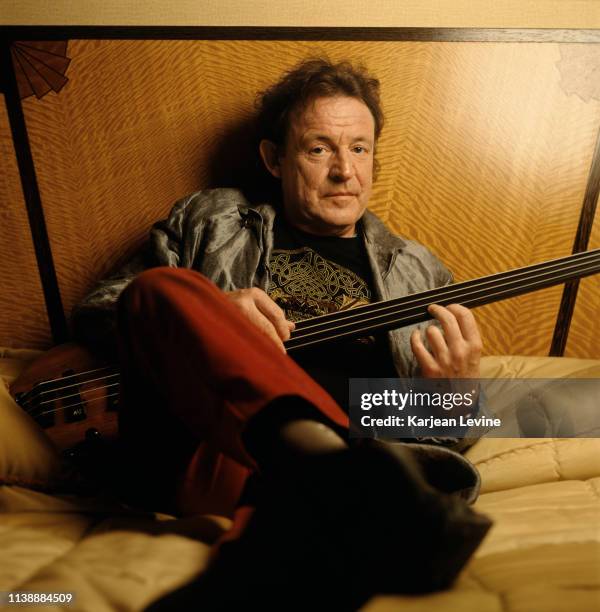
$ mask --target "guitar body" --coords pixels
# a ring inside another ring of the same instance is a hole
[[[76,446],[85,440],[96,439],[115,440],[118,433],[118,404],[119,374],[115,368],[100,361],[84,348],[74,343],[69,343],[52,348],[37,359],[25,370],[11,386],[10,392],[17,402],[45,431],[59,449],[64,451]]]

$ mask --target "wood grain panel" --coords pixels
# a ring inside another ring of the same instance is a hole
[[[2,170],[0,174],[0,277],[1,281],[0,302],[0,346],[14,347],[47,348],[51,345],[51,338],[42,290],[23,196],[4,98],[0,95],[0,159],[2,159]]]
[[[371,206],[396,232],[427,244],[446,262],[460,280],[568,254],[573,240],[600,117],[600,103],[563,92],[559,63],[561,58],[558,44],[367,42],[141,41],[71,41],[69,82],[60,94],[23,103],[63,300],[67,310],[103,275],[140,243],[152,222],[165,215],[174,200],[198,188],[227,181],[227,171],[246,138],[246,128],[255,92],[271,83],[284,70],[306,55],[326,52],[333,58],[361,58],[381,79],[387,119],[379,149],[381,167]],[[555,288],[479,309],[487,353],[547,354],[562,290]]]
[[[385,162],[376,191],[377,203],[374,209],[399,233],[405,233],[432,247],[461,280],[569,254],[573,241],[600,118],[600,105],[594,100],[587,103],[561,90],[561,75],[556,64],[562,59],[557,45],[448,44],[439,46],[413,45],[385,82],[409,82],[405,96],[386,90],[387,101],[399,98],[399,121],[389,122],[381,143],[381,154]],[[487,353],[548,354],[562,289],[558,287],[481,308],[477,311]]]
[[[564,355],[568,357],[591,358],[600,359],[600,274],[592,277],[580,280],[579,288]],[[600,248],[600,209],[597,209],[590,239],[589,249]]]

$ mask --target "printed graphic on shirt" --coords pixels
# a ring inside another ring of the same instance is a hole
[[[291,250],[274,250],[270,260],[271,274],[271,281],[268,292],[269,296],[285,311],[287,319],[294,322],[340,310],[345,310],[370,303],[371,293],[366,282],[354,272],[323,257],[310,248]]]

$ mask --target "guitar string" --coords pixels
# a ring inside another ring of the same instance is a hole
[[[414,294],[414,299],[410,300],[411,294],[383,302],[379,302],[347,310],[312,318],[298,323],[298,331],[303,332],[310,329],[328,324],[333,320],[347,320],[360,317],[371,312],[384,312],[388,310],[393,312],[397,306],[411,303],[415,301],[424,301],[429,300],[428,303],[435,303],[429,299],[440,295],[445,296],[467,289],[477,291],[482,290],[488,285],[492,285],[488,288],[496,289],[496,284],[501,287],[502,282],[513,283],[525,274],[526,280],[537,277],[532,276],[532,272],[546,274],[562,273],[566,269],[571,269],[571,264],[575,267],[591,263],[587,257],[558,263],[553,262],[551,266],[531,270],[529,266],[524,272],[523,269],[501,273],[499,275],[511,274],[511,277],[499,279],[488,277],[482,282],[466,281],[432,289]],[[594,254],[589,259],[600,262],[600,249],[596,252],[584,252]],[[551,271],[554,266],[559,266],[557,270]],[[342,316],[333,317],[338,314]],[[540,266],[545,264],[536,264]]]
[[[353,309],[353,312],[349,311],[345,311],[345,313],[349,313],[352,318],[356,318],[357,312],[355,311],[373,308],[373,312],[382,311],[384,314],[378,316],[377,318],[383,318],[385,315],[385,310],[390,310],[393,306],[388,303],[395,300],[391,300],[383,303],[379,302],[365,307]],[[437,288],[426,293],[433,293],[452,294],[465,289],[464,285],[459,284],[457,285],[448,285],[441,288]],[[39,384],[46,384],[61,381],[67,378],[80,378],[90,373],[109,369],[113,366],[107,366],[102,368],[98,368],[81,373],[66,376],[61,379],[53,379]],[[320,321],[313,325],[307,326],[298,331],[302,332],[287,342],[305,339],[307,330],[311,334],[319,333],[310,331],[315,327],[323,326],[324,322]],[[557,261],[565,264],[564,269],[569,271],[570,269],[567,264],[577,263],[579,266],[582,263],[591,263],[587,262],[574,261],[574,256],[569,256],[568,258],[564,258],[560,260],[554,260],[553,262],[544,262],[547,263],[552,263],[552,266],[557,265]],[[475,292],[484,290],[481,288],[494,281],[487,276],[484,282],[471,284],[467,289]],[[413,301],[421,302],[421,304],[413,306],[412,310],[426,304],[434,303],[430,300],[425,302],[423,297],[417,297],[423,294],[416,294]],[[526,267],[526,269],[518,269],[514,271],[504,272],[494,276],[510,274],[512,272],[516,272],[520,270],[519,274],[523,274],[525,270],[526,272],[530,272],[533,266]],[[70,386],[76,386],[74,384],[63,387],[60,387],[46,391],[38,391],[40,394],[59,391]],[[600,249],[595,249],[597,250],[584,252],[580,255],[587,255],[585,256],[594,255],[592,256],[600,255]],[[517,275],[515,274],[508,283],[503,283],[507,285],[511,283],[515,283],[517,279]],[[334,336],[330,339],[334,339],[354,332],[347,331],[346,333]],[[396,320],[385,323],[387,324],[395,324],[405,319],[401,318]],[[299,346],[294,345],[289,348],[299,348],[309,345],[306,343]],[[541,268],[542,274],[546,274],[550,271],[545,268]],[[503,291],[487,295],[501,295]],[[87,380],[79,383],[80,384],[84,384],[91,381]],[[323,317],[314,317],[316,318],[309,320],[314,321]],[[395,312],[386,314],[399,314],[396,310]],[[107,377],[118,375],[118,371],[116,374],[112,374]],[[64,398],[57,398],[52,401],[56,401]],[[535,264],[538,266],[543,266],[546,264]],[[427,295],[426,297],[430,298],[434,296]],[[364,316],[365,312],[360,313],[360,315]],[[344,325],[348,328],[348,322]],[[398,298],[399,301],[405,298]],[[374,319],[367,319],[368,322]],[[362,324],[362,320],[357,322]],[[501,288],[502,283],[498,284]],[[467,281],[468,284],[473,281]],[[363,330],[358,330],[357,333],[358,333]],[[31,401],[29,398],[25,401]],[[316,341],[311,342],[313,345]],[[539,267],[536,271],[540,271]],[[443,291],[447,289],[451,291]],[[504,291],[508,291],[508,289],[504,289]],[[343,325],[337,327],[345,327]],[[405,303],[412,303],[409,301]],[[569,259],[566,262],[565,259]],[[377,308],[378,304],[380,308]],[[400,312],[406,312],[406,310]],[[28,394],[32,392],[32,389]],[[580,257],[579,259],[584,259]]]
[[[21,406],[25,408],[25,405],[40,398],[45,395],[52,394],[82,385],[86,385],[98,381],[106,381],[112,378],[120,376],[120,372],[115,372],[115,373],[102,377],[90,379],[86,379],[78,382],[58,387],[54,387],[43,391],[39,391],[36,398],[29,397],[26,401],[22,401]],[[62,379],[54,379],[55,382],[60,382]]]
[[[417,311],[413,314],[396,319],[386,319],[383,317],[378,317],[348,324],[345,326],[338,326],[337,330],[346,326],[347,329],[341,333],[332,334],[324,330],[305,335],[299,340],[303,340],[308,336],[315,336],[312,340],[310,339],[301,344],[296,342],[288,348],[294,350],[309,346],[327,340],[332,340],[341,338],[351,335],[357,335],[365,334],[379,327],[388,327],[397,328],[421,321],[420,317],[426,315],[427,311],[423,309],[423,305],[411,307],[407,310],[402,311],[403,313]],[[514,288],[508,288],[495,293],[490,293],[486,294],[486,298],[495,297],[492,301],[496,301],[503,298],[497,297],[507,293],[506,297],[516,297]],[[461,300],[462,305],[483,305],[480,298],[472,298],[465,300]],[[368,327],[357,327],[364,323],[369,323]],[[373,324],[372,320],[379,320],[379,323]],[[537,287],[540,283],[539,281],[533,285]],[[530,288],[531,284],[526,286]]]
[[[383,317],[377,317],[363,320],[342,326],[339,326],[332,331],[336,332],[343,327],[348,328],[341,333],[337,333],[333,334],[325,330],[304,335],[300,340],[304,340],[308,336],[314,336],[314,338],[303,343],[295,343],[287,349],[292,350],[306,347],[327,340],[332,340],[345,337],[349,335],[359,335],[381,327],[389,327],[396,328],[419,322],[423,316],[426,319],[434,317],[426,317],[427,313],[426,309],[423,309],[424,304],[400,311],[403,313],[410,312],[413,314],[396,319],[390,319]],[[496,297],[490,301],[497,301],[498,299],[505,299],[509,297],[515,297],[520,293],[514,293],[516,288],[506,288],[498,292],[486,294],[486,298]],[[473,298],[466,293],[465,300],[461,300],[461,303],[466,306],[473,305],[483,305],[482,298]],[[359,327],[364,323],[368,323],[367,327]],[[539,281],[532,286],[540,286]],[[507,297],[501,298],[502,294]],[[564,280],[568,280],[568,275]],[[393,315],[388,313],[388,317]],[[297,341],[298,337],[293,339]],[[376,321],[375,325],[372,321]]]
[[[523,275],[527,277],[534,273],[544,273],[557,267],[558,271],[571,264],[580,265],[586,263],[586,259],[595,260],[600,254],[600,249],[583,252],[574,256],[572,255],[558,260],[554,260],[491,275],[484,277],[442,286],[412,295],[416,298],[426,298],[446,293],[457,288],[470,288],[477,289],[492,283],[497,283],[505,280],[512,282]],[[296,329],[305,329],[314,325],[320,325],[327,324],[332,321],[353,318],[361,315],[363,311],[392,309],[409,298],[411,294],[404,296],[355,308],[322,315],[298,322]]]
[[[384,312],[389,309],[391,314],[397,314],[397,303],[408,304],[415,302],[432,303],[429,298],[439,295],[452,295],[465,289],[472,289],[477,291],[489,284],[498,281],[494,277],[511,274],[509,283],[514,283],[521,274],[528,274],[537,266],[537,272],[547,273],[553,266],[565,264],[560,272],[564,271],[568,264],[582,265],[588,262],[573,259],[579,255],[594,256],[600,255],[600,249],[588,251],[573,256],[522,268],[489,276],[482,282],[467,281],[437,288],[416,294],[414,300],[406,300],[411,296],[406,296],[372,304],[346,311],[340,311],[299,322],[300,327],[292,340],[302,337],[303,333],[320,326],[327,325],[333,320],[335,315],[342,315],[339,320],[347,320],[361,317],[365,314]],[[112,366],[103,367],[81,373],[69,375],[58,379],[51,379],[42,383],[38,386],[55,382],[61,382],[69,378],[75,378],[106,369],[112,368]],[[61,386],[52,390],[61,390]]]
[[[59,378],[51,379],[37,383],[34,386],[31,390],[21,395],[20,400],[29,399],[29,396],[36,394],[42,393],[47,387],[51,390],[57,388],[52,384],[57,383],[62,383],[67,380],[72,379],[77,379],[79,383],[93,379],[86,378],[82,380],[83,377],[88,377],[104,370],[107,370],[113,373],[100,377],[103,378],[115,374],[119,374],[119,372],[114,365],[106,366],[102,368],[98,368],[64,376]]]
[[[331,339],[342,337],[351,333],[360,333],[360,329],[356,331],[349,328],[345,333],[335,335],[330,338]],[[41,394],[59,391],[77,385],[75,384],[74,384],[56,388],[51,391],[45,391],[41,392]],[[389,324],[393,324],[398,323],[406,319],[406,317],[402,317],[402,318],[387,322],[382,321],[380,325]],[[292,346],[293,349],[302,348],[305,346],[308,346],[317,342],[317,340],[313,340],[312,342]],[[413,310],[427,303],[427,304],[432,303],[428,301],[426,302],[422,298],[419,306],[414,306],[407,310]],[[78,375],[76,373],[64,378],[73,378],[78,376],[80,377],[87,373],[82,373]],[[301,334],[300,336],[296,336],[293,340],[303,340],[306,334]],[[88,382],[92,382],[94,380],[102,380],[100,379],[89,379],[78,384],[84,384]],[[56,401],[70,397],[71,396],[64,396],[60,398],[55,398],[51,401]],[[113,376],[117,376],[120,374],[118,372],[105,377],[107,379]],[[335,328],[331,328],[335,331],[341,327],[348,327],[348,324]],[[88,372],[99,371],[108,368],[97,368],[96,370],[92,370]],[[493,294],[488,294],[488,298],[491,295],[501,295],[502,292],[498,293]],[[469,288],[477,287],[480,291],[480,285],[474,285]],[[373,318],[365,320],[365,322],[369,322],[374,320]],[[387,313],[396,315],[398,314],[397,310],[392,313]],[[405,309],[399,312],[404,313],[408,311]],[[361,323],[364,321],[360,320],[361,321],[355,321],[355,323]],[[377,318],[381,319],[385,315],[381,315]],[[304,328],[302,331],[306,332],[308,328]],[[454,287],[456,286],[449,285],[447,287]],[[56,382],[62,379],[55,379]],[[510,289],[504,289],[504,291],[508,291]],[[513,285],[516,279],[513,279]],[[309,335],[311,335],[317,332],[313,332]],[[467,296],[470,294],[466,293],[465,295]],[[544,271],[545,274],[548,271]],[[451,292],[455,294],[455,291]],[[322,339],[318,340],[322,342]],[[41,402],[39,405],[45,402]],[[50,382],[55,382],[53,381],[47,381]]]
[[[353,325],[360,325],[379,320],[384,323],[387,317],[399,315],[416,309],[420,309],[433,303],[440,303],[470,299],[473,304],[473,295],[485,290],[478,288],[448,285],[456,290],[440,292],[442,298],[438,300],[432,299],[436,296],[417,297],[413,300],[398,299],[402,306],[413,305],[399,310],[397,304],[395,309],[391,310],[387,307],[381,311],[377,309],[371,309],[367,312],[363,311],[353,322],[349,316],[336,326],[323,328],[322,322],[304,327],[297,332],[290,340],[285,343],[287,348],[300,348],[296,345],[306,338],[320,334],[328,338],[336,338],[335,332],[341,329],[346,329]],[[600,257],[598,262],[584,262],[584,264],[578,264],[577,268],[570,267],[562,270],[562,275],[554,272],[549,277],[547,271],[537,276],[530,276],[534,283],[524,284],[516,279],[508,283],[500,284],[496,287],[488,287],[485,293],[478,299],[482,299],[500,295],[504,292],[519,290],[523,293],[529,292],[531,287],[551,281],[553,284],[558,282],[567,280],[574,272],[593,273],[600,264]],[[404,319],[400,318],[388,322],[396,324]],[[500,288],[501,292],[490,292],[490,289],[496,289]],[[375,315],[369,317],[364,315]]]
[[[21,403],[21,407],[25,408],[25,405],[30,403],[45,395],[54,394],[58,392],[77,387],[98,381],[106,381],[115,377],[120,377],[120,372],[116,372],[104,377],[95,378],[91,379],[87,379],[71,384],[53,388],[39,392],[37,398],[28,398],[27,401]],[[56,383],[62,379],[55,379]],[[37,402],[38,405],[44,402]],[[65,397],[64,395],[61,399]]]
[[[394,325],[396,327],[402,327],[404,322],[410,321],[414,324],[416,318],[426,317],[427,313],[422,310],[422,306],[414,306],[400,312],[414,312],[410,315],[405,315],[397,319],[380,321],[379,325],[382,326]],[[331,340],[344,337],[351,334],[359,334],[373,330],[373,320],[380,320],[384,317],[381,316],[358,322],[359,325],[363,323],[369,323],[368,327],[357,329],[351,326],[358,323],[344,326],[350,328],[345,331],[329,337],[326,339]],[[485,298],[491,298],[515,291],[513,287],[506,287],[495,293],[487,293]],[[50,400],[46,400],[37,404],[38,407],[42,405],[74,397],[81,395],[77,393],[58,398],[54,398]],[[293,345],[296,350],[323,341],[323,338],[321,336],[299,345]],[[482,298],[473,298],[461,301],[465,306],[479,303]],[[527,287],[537,286],[541,282],[539,279],[527,285],[519,285],[519,290],[523,290],[527,291]],[[85,389],[85,392],[94,391],[119,385],[121,383],[113,383],[104,387],[98,387],[91,389]],[[72,408],[82,404],[75,404],[57,409],[63,409]],[[470,294],[466,293],[467,298]]]
[[[76,398],[81,396],[81,392],[77,392],[79,393],[75,393],[43,401],[38,404],[37,403],[37,407],[41,406],[58,401],[68,400],[70,398]],[[105,389],[116,386],[120,385],[120,382],[115,382],[104,386],[99,387],[95,387],[91,389],[86,389],[82,391],[86,393],[93,390],[93,391]],[[66,407],[71,407],[70,405]]]
[[[70,374],[59,378],[51,379],[37,383],[28,391],[22,394],[20,398],[21,401],[36,393],[39,393],[41,388],[56,382],[63,382],[68,379],[74,378],[78,378],[106,370],[110,370],[115,371],[115,365],[108,365],[100,368],[96,368],[79,373]]]
[[[108,396],[103,395],[89,399],[87,397],[83,398],[79,393],[78,397],[81,401],[75,403],[58,406],[57,408],[48,412],[48,411],[37,412],[42,405],[51,404],[56,404],[67,398],[57,398],[53,400],[48,400],[36,406],[34,409],[26,410],[27,413],[34,419],[50,412],[71,409],[86,404],[87,402],[96,401]],[[112,387],[116,387],[118,391],[120,387],[120,382],[119,382],[108,385],[100,386],[85,390],[85,394],[108,390]]]
[[[33,418],[37,419],[50,414],[71,408],[82,406],[99,400],[108,399],[112,397],[116,397],[120,394],[117,392],[108,395],[90,399],[80,403],[69,406],[59,407],[51,410],[45,411],[39,414],[34,416]],[[78,422],[77,420],[72,423]]]

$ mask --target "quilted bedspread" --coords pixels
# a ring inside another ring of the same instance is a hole
[[[64,609],[97,612],[139,610],[161,594],[190,579],[206,566],[210,545],[231,524],[226,518],[209,516],[182,519],[131,511],[107,499],[50,493],[57,478],[54,453],[41,432],[12,401],[0,383],[0,483],[0,591],[73,592],[76,599]],[[363,609],[369,612],[383,612],[388,610],[486,612],[589,612],[600,609],[600,440],[593,438],[544,439],[514,438],[492,438],[479,440],[466,454],[482,473],[483,489],[475,507],[492,517],[495,525],[452,589],[427,596],[376,596]],[[600,377],[600,361],[511,357],[485,357],[483,375],[491,377]],[[9,383],[32,353],[0,351],[0,375]],[[40,610],[39,605],[18,607],[20,610]],[[44,610],[62,609],[59,604],[42,606]],[[403,551],[398,550],[398,561],[401,566]]]

